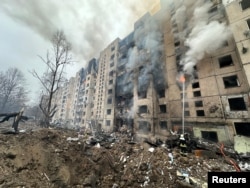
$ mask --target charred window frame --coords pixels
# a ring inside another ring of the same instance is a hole
[[[201,116],[205,116],[205,114],[204,110],[196,110],[196,115],[200,117]]]
[[[214,142],[218,142],[218,137],[217,132],[213,131],[201,131],[201,137],[204,139],[209,140]]]
[[[233,75],[231,76],[223,77],[223,80],[225,88],[239,87],[240,86],[237,75]]]
[[[161,129],[163,130],[167,130],[167,121],[160,121],[160,125],[159,123]]]
[[[233,66],[234,65],[233,60],[231,55],[227,55],[222,57],[221,57],[218,59],[219,63],[219,67],[222,68],[230,66]]]
[[[167,113],[167,107],[164,103],[164,105],[159,105],[160,111],[160,113]]]
[[[237,135],[250,136],[250,123],[248,122],[235,122],[234,124],[236,132]]]
[[[240,1],[240,5],[242,9],[242,10],[246,10],[246,9],[250,8],[250,1],[248,0],[242,0]]]
[[[148,113],[148,109],[147,105],[141,105],[143,106],[139,106],[138,113]]]
[[[246,111],[247,109],[246,104],[243,97],[238,97],[236,98],[230,98],[228,99],[229,105],[231,111]]]
[[[149,122],[145,121],[140,121],[138,122],[139,126],[139,132],[142,132],[147,133],[151,132],[151,126]]]
[[[203,107],[203,101],[195,101],[195,107]]]

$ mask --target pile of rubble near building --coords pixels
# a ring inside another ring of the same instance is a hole
[[[148,141],[138,142],[131,140],[131,137],[126,134],[116,133],[102,133],[91,135],[84,133],[80,133],[75,130],[45,129],[40,129],[34,130],[28,129],[17,134],[0,134],[0,187],[68,187],[79,188],[84,187],[118,188],[153,187],[157,188],[162,187],[177,188],[186,187],[203,188],[207,187],[207,173],[214,171],[232,172],[239,171],[249,171],[249,166],[248,155],[244,159],[232,150],[218,145],[209,143],[204,141],[198,142],[199,148],[193,150],[186,155],[181,155],[178,147],[169,148],[164,142],[160,144]],[[223,148],[223,154],[219,153]]]

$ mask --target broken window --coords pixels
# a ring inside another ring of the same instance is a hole
[[[110,126],[111,122],[110,120],[106,120],[106,126]]]
[[[115,46],[114,45],[111,49],[111,51],[114,51],[115,50]]]
[[[240,86],[237,75],[232,75],[234,76],[223,77],[223,80],[225,88],[237,87]]]
[[[148,113],[148,110],[147,105],[141,105],[143,106],[139,106],[139,113]]]
[[[227,66],[232,66],[233,65],[233,61],[231,55],[228,55],[224,56],[218,59],[219,60],[219,64],[220,68],[229,67]]]
[[[204,110],[196,110],[196,115],[199,116],[205,116]]]
[[[167,130],[167,122],[165,121],[160,121],[160,128],[166,130]]]
[[[244,10],[248,8],[250,8],[250,1],[248,0],[242,0],[240,3],[242,10]]]
[[[167,112],[167,108],[166,105],[162,105],[158,106],[160,107],[160,112],[162,113],[166,113]]]
[[[250,136],[250,123],[248,122],[236,122],[234,123],[236,132],[238,135],[249,136]]]
[[[201,87],[199,86],[199,82],[194,82],[196,83],[192,83],[192,87],[193,89]]]
[[[111,113],[111,109],[107,109],[107,115],[110,115]]]
[[[138,122],[139,126],[139,131],[142,132],[147,133],[151,131],[151,127],[149,122],[145,121],[140,121]]]
[[[195,101],[195,107],[203,107],[203,101]]]
[[[229,98],[228,100],[231,112],[232,111],[243,111],[247,110],[247,108],[243,97],[239,97],[237,98]]]
[[[218,137],[217,132],[213,131],[201,131],[201,135],[203,139],[209,140],[214,142],[218,142]]]
[[[196,97],[197,97],[201,96],[201,92],[199,91],[195,91],[194,93],[193,91],[193,96]]]

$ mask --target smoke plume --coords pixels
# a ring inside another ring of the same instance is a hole
[[[118,1],[114,0],[100,1],[95,0],[87,1],[71,1],[45,0],[41,1],[27,0],[9,1],[11,0],[2,0],[0,3],[0,10],[4,12],[14,20],[31,29],[45,39],[49,41],[54,33],[58,30],[63,30],[67,38],[72,45],[74,55],[76,55],[77,60],[83,62],[87,62],[94,57],[98,56],[100,51],[102,50],[117,37],[123,37],[129,33],[133,28],[133,23],[142,15],[147,11],[154,2],[154,0],[138,0]]]
[[[186,26],[186,30],[184,26],[183,29],[179,34],[180,38],[184,40],[184,45],[189,49],[185,53],[184,57],[182,58],[181,63],[183,66],[183,71],[187,74],[192,75],[193,71],[193,67],[203,58],[205,54],[210,54],[214,52],[218,49],[223,46],[223,45],[231,35],[231,32],[228,26],[224,22],[220,22],[212,17],[219,14],[223,14],[222,6],[218,6],[216,12],[210,11],[213,4],[207,0],[204,4],[204,1],[200,1],[188,0],[190,1],[185,1],[179,9],[178,8],[174,17],[177,23]],[[191,19],[188,20],[189,15],[191,15]]]

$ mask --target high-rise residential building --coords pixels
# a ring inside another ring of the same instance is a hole
[[[81,126],[86,126],[90,123],[97,128],[107,131],[115,131],[123,127],[130,129],[138,138],[166,138],[171,130],[181,133],[189,133],[196,137],[200,137],[218,142],[233,143],[236,134],[250,136],[249,91],[250,67],[249,63],[250,55],[250,6],[248,0],[241,0],[229,1],[224,3],[220,0],[209,1],[205,0],[191,0],[185,1],[179,0],[161,1],[156,5],[151,13],[147,13],[135,22],[133,31],[123,39],[116,39],[101,52],[98,61],[98,72],[95,68],[95,74],[91,74],[89,70],[85,76],[88,86],[84,84],[84,91],[80,96],[87,100],[84,113],[79,116],[82,121]],[[82,104],[79,99],[75,104],[76,113],[79,109],[78,105]]]
[[[114,116],[115,112],[114,108],[115,102],[115,95],[116,71],[118,55],[118,49],[119,39],[116,39],[110,44],[101,52],[100,51],[100,55],[98,59],[98,72],[96,82],[95,98],[94,109],[93,107],[94,113],[94,117],[96,124],[96,128],[100,129],[100,128],[106,131],[113,131],[114,129],[115,122],[114,121]]]

